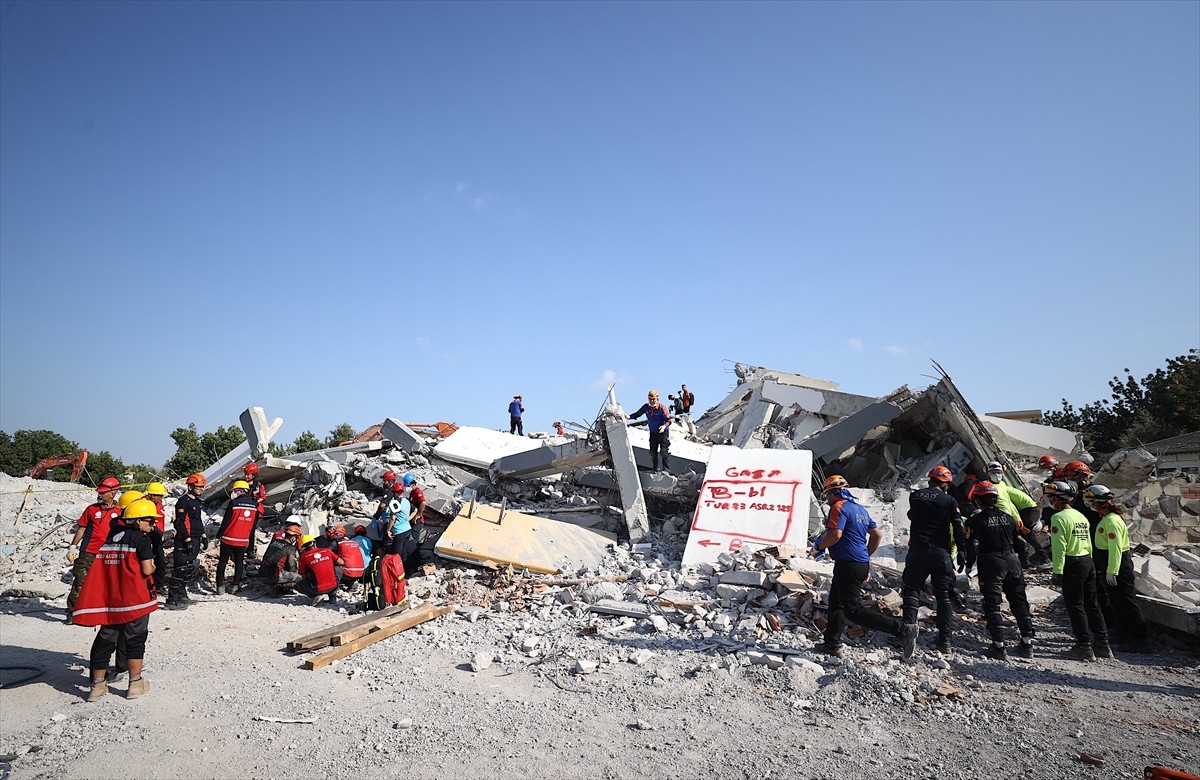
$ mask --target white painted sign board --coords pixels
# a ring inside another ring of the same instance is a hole
[[[743,449],[731,446],[713,446],[682,561],[685,566],[715,561],[721,553],[784,544],[806,547],[811,492],[812,452],[804,450]]]

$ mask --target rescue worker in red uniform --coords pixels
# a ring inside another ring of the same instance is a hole
[[[156,508],[156,517],[151,536],[155,551],[155,571],[153,584],[156,594],[165,591],[166,587],[165,576],[166,571],[165,552],[163,545],[163,535],[165,531],[165,513],[163,502],[167,492],[165,485],[160,482],[152,482],[147,486],[146,498],[154,503]]]
[[[191,600],[187,593],[187,587],[196,575],[196,560],[200,552],[207,547],[208,541],[203,522],[203,508],[200,498],[207,481],[202,474],[194,473],[186,479],[188,491],[176,504],[174,524],[175,536],[172,569],[165,608],[171,610],[186,609]]]
[[[148,634],[149,615],[158,608],[157,598],[151,593],[150,580],[154,572],[154,550],[149,534],[156,517],[155,505],[151,501],[143,499],[131,503],[124,511],[122,519],[113,522],[107,538],[97,553],[98,564],[87,577],[73,611],[74,624],[100,627],[90,650],[91,689],[86,701],[93,702],[108,693],[108,663],[116,650],[118,671],[127,670],[130,680],[126,698],[133,699],[144,695],[149,689],[148,683],[142,676],[145,646]]]
[[[343,562],[342,574],[340,580],[342,586],[349,592],[353,593],[357,588],[365,571],[368,558],[364,557],[362,549],[358,543],[347,538],[345,526],[330,526],[324,534],[329,542],[329,550],[341,558]]]
[[[299,544],[302,534],[301,524],[294,522],[286,522],[282,530],[274,534],[264,553],[259,571],[259,576],[274,587],[274,595],[283,595],[291,592],[300,578],[299,571]]]
[[[317,547],[315,538],[310,535],[304,535],[301,540],[301,550],[299,558],[299,572],[301,579],[296,584],[296,590],[313,598],[311,605],[315,606],[326,600],[335,601],[337,587],[342,575],[343,560],[333,550]]]
[[[121,511],[117,504],[120,481],[113,477],[108,477],[101,481],[96,489],[98,501],[86,508],[79,518],[67,557],[68,562],[73,564],[72,571],[74,581],[67,599],[65,623],[71,624],[73,610],[83,584],[96,556],[108,535],[112,520],[121,516]]]
[[[258,464],[251,462],[244,467],[245,480],[248,485],[248,493],[256,504],[256,514],[253,527],[251,529],[245,562],[258,565],[258,559],[255,541],[257,529],[265,513],[265,506],[266,490],[262,483],[258,480],[259,468]]]
[[[258,511],[256,501],[251,492],[250,486],[245,480],[238,480],[233,483],[231,493],[231,501],[225,512],[219,532],[220,548],[216,574],[216,591],[218,595],[226,594],[225,573],[228,563],[232,560],[234,567],[233,583],[228,592],[232,594],[241,589],[243,579],[245,556],[251,543]]]

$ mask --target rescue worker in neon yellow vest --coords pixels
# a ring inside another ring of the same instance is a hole
[[[1060,586],[1076,642],[1066,655],[1070,659],[1087,661],[1114,657],[1108,642],[1107,628],[1096,597],[1097,585],[1096,570],[1092,555],[1091,533],[1087,518],[1070,505],[1076,496],[1071,486],[1064,482],[1053,482],[1045,488],[1055,513],[1052,517],[1050,533],[1053,558],[1053,584]]]
[[[1118,645],[1119,650],[1134,653],[1149,653],[1147,624],[1135,597],[1134,577],[1127,526],[1123,518],[1124,508],[1115,503],[1113,492],[1101,485],[1093,485],[1084,490],[1083,499],[1102,517],[1095,530],[1093,557],[1097,565],[1101,588],[1106,590],[1114,617],[1125,638],[1125,642]]]

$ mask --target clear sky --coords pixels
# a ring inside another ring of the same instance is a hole
[[[739,3],[99,2],[0,2],[0,429],[50,428],[89,448],[157,466],[175,451],[169,432],[190,422],[211,431],[254,404],[285,420],[279,440],[348,422],[358,430],[388,417],[507,428],[506,403],[523,394],[528,430],[547,430],[554,419],[591,420],[614,381],[627,408],[687,382],[703,410],[729,393],[733,360],[834,380],[847,392],[874,395],[931,384],[931,358],[944,365],[977,411],[1055,407],[1108,397],[1107,380],[1128,366],[1139,378],[1200,343],[1200,2]]]

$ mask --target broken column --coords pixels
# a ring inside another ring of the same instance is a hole
[[[772,418],[778,407],[775,404],[763,399],[761,387],[755,389],[738,428],[734,441],[734,446],[745,449],[764,448],[764,435],[763,428],[771,422]]]
[[[610,388],[607,404],[601,414],[601,421],[604,426],[606,438],[621,501],[625,523],[632,543],[639,541],[649,533],[649,520],[636,462],[626,423],[627,417],[615,397],[615,392]]]

